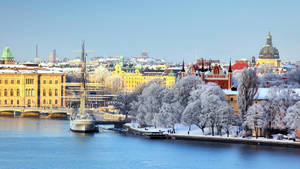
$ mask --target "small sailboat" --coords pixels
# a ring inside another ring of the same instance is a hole
[[[86,98],[86,60],[85,51],[84,40],[82,43],[82,48],[81,52],[82,54],[81,77],[81,92],[80,107],[79,111],[78,111],[74,113],[70,116],[70,130],[74,132],[99,132],[99,129],[96,122],[97,122],[95,118],[92,113],[88,113],[85,108]]]

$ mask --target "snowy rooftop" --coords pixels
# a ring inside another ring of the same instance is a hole
[[[255,97],[255,99],[259,100],[263,100],[267,99],[269,93],[272,88],[259,88],[257,93]],[[226,95],[237,95],[238,93],[238,91],[234,91],[226,89],[224,90],[223,90]],[[300,88],[296,88],[292,90],[296,93],[293,94],[297,94],[300,98]]]
[[[0,74],[31,74],[35,73],[42,74],[62,74],[62,72],[58,70],[46,70],[48,69],[42,70],[19,70],[7,69],[1,70],[0,68]]]

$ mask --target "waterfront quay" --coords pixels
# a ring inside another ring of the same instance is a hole
[[[168,133],[162,129],[140,128],[135,128],[130,125],[126,124],[123,127],[127,129],[127,133],[129,134],[141,136],[152,139],[166,139],[177,140],[196,141],[203,142],[218,143],[239,144],[255,145],[270,146],[288,147],[295,148],[300,148],[300,143],[299,141],[291,140],[278,140],[262,138],[256,138],[250,137],[246,138],[238,137],[232,137],[216,136],[196,135],[192,135],[180,133],[181,134],[172,133]]]

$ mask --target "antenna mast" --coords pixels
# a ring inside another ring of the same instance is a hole
[[[82,63],[81,66],[81,96],[80,109],[82,114],[86,114],[83,112],[85,112],[86,96],[86,64],[85,47],[85,42],[83,39],[82,43],[81,58]]]

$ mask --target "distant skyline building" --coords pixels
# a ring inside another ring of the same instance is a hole
[[[50,53],[49,58],[49,62],[55,64],[56,62],[57,64],[59,59],[58,56],[56,54],[56,49],[52,49],[54,50]]]

